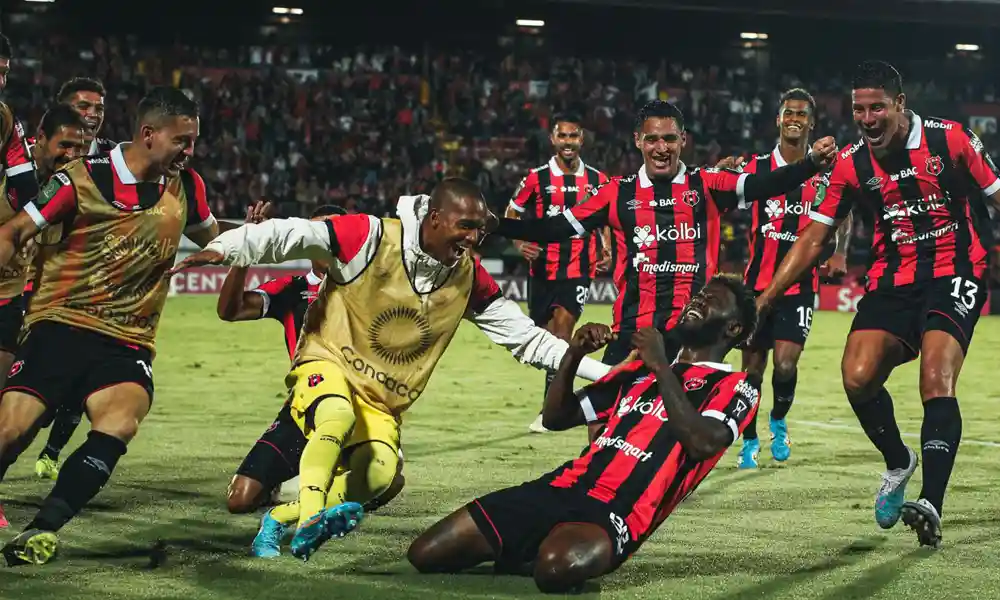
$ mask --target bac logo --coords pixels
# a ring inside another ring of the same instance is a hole
[[[19,360],[13,363],[8,374],[8,378],[12,377],[18,374],[22,369],[24,365],[24,360]]]
[[[309,387],[315,387],[321,383],[324,379],[321,374],[310,374],[307,381]]]

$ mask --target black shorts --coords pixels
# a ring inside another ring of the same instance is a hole
[[[260,482],[266,490],[292,479],[299,474],[300,460],[307,440],[291,416],[290,405],[286,404],[282,408],[275,420],[260,437],[246,456],[237,470],[237,474]]]
[[[495,563],[498,570],[512,572],[535,561],[541,543],[558,525],[587,523],[603,528],[612,544],[613,555],[613,568],[617,568],[637,550],[640,544],[632,539],[622,518],[615,514],[610,506],[579,491],[552,487],[543,478],[490,493],[468,504],[467,508],[479,529],[492,546],[497,557]]]
[[[0,306],[0,350],[12,353],[15,353],[18,347],[18,339],[22,325],[24,316],[24,310],[26,305],[24,296],[20,295],[10,299],[4,304]]]
[[[41,321],[31,326],[16,353],[4,391],[23,391],[38,398],[48,407],[48,421],[57,408],[70,412],[82,412],[86,399],[95,392],[114,385],[125,383],[136,383],[146,390],[152,403],[154,389],[151,366],[152,358],[150,350],[124,342],[103,334],[51,321]]]
[[[884,331],[899,339],[907,348],[910,361],[919,355],[923,334],[930,330],[944,331],[956,339],[966,354],[973,335],[974,329],[987,299],[987,284],[981,279],[954,276],[935,279],[930,281],[868,292],[858,303],[857,312],[850,331],[875,330]]]
[[[529,317],[539,326],[545,326],[549,321],[555,309],[561,307],[573,315],[575,319],[579,319],[589,296],[591,283],[590,278],[583,278],[560,280],[547,280],[540,278],[534,277],[529,279],[528,290]]]
[[[763,318],[751,342],[751,350],[771,350],[777,341],[789,342],[800,346],[804,346],[811,329],[815,303],[815,293],[808,291],[796,295],[784,296],[777,300]]]

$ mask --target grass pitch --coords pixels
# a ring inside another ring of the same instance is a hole
[[[154,409],[105,490],[61,535],[61,559],[43,568],[0,569],[0,599],[138,599],[403,598],[521,598],[536,595],[531,579],[493,576],[488,569],[462,576],[421,576],[405,562],[405,548],[425,527],[477,495],[540,475],[580,452],[583,430],[533,436],[526,428],[541,404],[542,374],[514,362],[470,325],[464,324],[421,400],[407,415],[403,431],[408,486],[392,504],[365,521],[357,533],[329,544],[306,565],[287,556],[271,561],[251,560],[246,553],[257,526],[257,516],[230,516],[224,509],[225,486],[248,448],[281,407],[287,359],[277,323],[226,324],[216,320],[213,297],[180,297],[169,300],[154,368],[157,391]],[[882,468],[880,458],[856,423],[841,389],[838,364],[851,316],[818,312],[799,376],[798,398],[788,420],[794,445],[791,460],[781,467],[771,461],[765,440],[760,471],[736,472],[734,450],[622,570],[590,587],[587,596],[609,598],[729,599],[999,598],[1000,518],[995,500],[1000,483],[995,350],[1000,342],[1000,317],[982,319],[959,388],[965,438],[944,511],[944,548],[937,552],[917,549],[915,536],[901,525],[885,533],[873,523],[872,502]],[[23,527],[52,483],[34,479],[33,460],[47,432],[43,433],[0,487],[13,528]],[[921,417],[915,365],[906,365],[889,382],[901,428],[916,449]],[[591,307],[584,320],[608,320],[607,307]],[[919,492],[920,471],[910,484],[910,497]],[[765,390],[762,411],[771,409],[770,391]],[[83,440],[84,426],[69,448]]]

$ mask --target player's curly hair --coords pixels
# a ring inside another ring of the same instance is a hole
[[[783,93],[779,99],[778,106],[779,115],[787,101],[792,100],[804,101],[808,103],[811,118],[815,120],[816,106],[816,102],[814,98],[809,92],[802,88],[797,87],[788,90]]]
[[[320,217],[324,217],[338,215],[346,215],[347,213],[346,209],[338,205],[325,204],[327,205],[321,205],[314,210],[310,215],[310,219],[315,219]]]
[[[680,131],[684,131],[685,125],[683,112],[673,104],[667,101],[661,100],[653,100],[648,102],[639,110],[634,123],[634,131],[640,132],[645,121],[650,118],[671,118],[675,120]]]
[[[709,283],[719,283],[726,286],[735,296],[737,309],[742,330],[740,334],[731,343],[733,347],[740,347],[754,332],[757,325],[757,309],[754,295],[744,284],[739,276],[729,274],[716,274]]]
[[[79,92],[90,92],[95,93],[104,98],[107,94],[106,89],[102,83],[96,79],[85,77],[75,77],[62,84],[57,94],[56,99],[58,103],[67,103],[73,95]]]
[[[887,62],[878,60],[870,60],[863,62],[856,67],[852,80],[852,89],[882,89],[890,97],[894,97],[903,92],[903,80],[897,69]]]

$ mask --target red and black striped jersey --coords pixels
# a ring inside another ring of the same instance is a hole
[[[305,275],[283,277],[266,282],[252,290],[264,297],[264,305],[261,318],[270,318],[278,321],[283,325],[285,341],[290,357],[293,357],[306,312],[309,306],[315,299],[323,280],[311,271]]]
[[[873,248],[866,289],[871,290],[896,287],[943,277],[982,278],[986,265],[986,249],[978,226],[988,226],[988,215],[980,194],[991,195],[1000,190],[998,171],[977,136],[957,122],[935,118],[922,118],[911,111],[909,132],[904,148],[876,158],[863,139],[841,152],[826,185],[820,187],[810,218],[834,227],[856,204],[873,213],[874,229]]]
[[[564,173],[553,156],[546,164],[532,170],[521,182],[510,201],[509,207],[525,219],[539,219],[558,215],[582,202],[593,189],[609,180],[607,175],[581,162],[575,173]],[[569,240],[542,244],[539,257],[530,263],[530,276],[548,280],[559,280],[595,277],[597,264],[600,258],[602,241],[598,232],[588,234],[580,234]]]
[[[760,292],[766,289],[786,254],[810,220],[809,213],[823,178],[817,174],[796,189],[768,199],[754,202],[752,207],[740,206],[752,209],[752,223],[747,233],[749,248],[749,258],[745,272],[745,284],[755,291]],[[748,173],[763,173],[788,165],[777,145],[770,154],[754,155],[742,171]],[[786,295],[794,295],[808,291],[818,292],[818,270],[815,266],[804,274],[786,291]]]
[[[583,203],[563,213],[579,234],[598,226],[611,225],[619,250],[615,268],[615,282],[619,294],[613,309],[614,329],[629,331],[650,326],[663,330],[675,326],[683,308],[718,268],[722,214],[736,207],[742,196],[742,181],[748,175],[725,169],[689,169],[683,164],[673,180],[650,180],[643,166],[636,174],[612,178]]]
[[[725,450],[706,460],[695,460],[689,457],[669,425],[669,415],[664,407],[655,376],[645,368],[641,361],[633,361],[581,390],[580,400],[588,420],[608,419],[605,431],[593,441],[582,456],[563,465],[545,478],[552,487],[574,489],[606,504],[623,519],[632,540],[642,543],[704,479],[721,458]],[[714,363],[675,363],[672,368],[686,392],[686,398],[706,418],[717,419],[729,428],[735,441],[756,412],[760,394],[760,382],[743,372],[731,373],[729,365]],[[594,406],[611,407],[599,413],[595,412]]]

